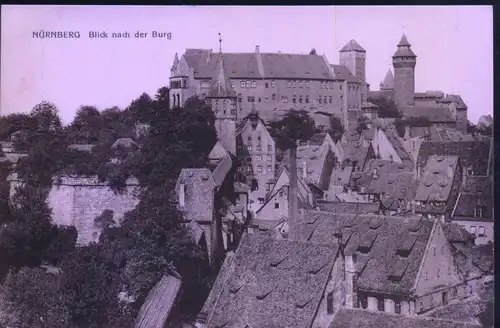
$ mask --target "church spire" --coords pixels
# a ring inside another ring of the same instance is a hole
[[[391,69],[389,69],[384,79],[380,84],[380,90],[390,90],[394,89],[394,77],[392,73]]]
[[[212,81],[210,90],[207,97],[212,98],[237,98],[236,93],[226,75],[223,55],[222,52],[222,45],[221,47],[222,40],[219,32],[219,55],[217,60],[217,64],[216,73]]]

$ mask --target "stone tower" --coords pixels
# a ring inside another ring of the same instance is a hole
[[[339,52],[340,65],[347,67],[351,72],[354,75],[360,79],[364,82],[366,81],[366,50],[359,45],[355,40],[350,40]]]
[[[205,99],[210,104],[215,115],[215,125],[218,138],[227,151],[234,155],[236,154],[236,130],[237,108],[237,95],[225,73],[223,55],[219,52],[216,74],[212,80],[209,92]]]
[[[393,56],[394,78],[394,100],[398,107],[414,106],[415,80],[415,74],[416,56],[411,49],[411,45],[404,34],[397,46],[397,50]]]
[[[384,79],[380,84],[379,88],[382,93],[385,97],[393,99],[394,95],[394,77],[391,70],[389,69]]]

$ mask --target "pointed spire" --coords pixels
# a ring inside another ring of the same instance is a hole
[[[218,33],[219,37],[219,53],[222,54],[222,42],[221,33]]]
[[[390,90],[394,89],[394,77],[392,73],[391,69],[389,69],[383,81],[383,82],[380,83],[380,89],[383,90]]]
[[[171,70],[172,70],[176,69],[179,62],[178,54],[176,53],[175,52],[175,56],[173,64],[171,68]]]
[[[401,39],[397,46],[400,47],[411,47],[411,45],[407,39],[406,35],[404,34],[403,34]]]
[[[212,80],[211,87],[209,93],[207,97],[212,98],[237,98],[236,93],[226,75],[224,67],[224,62],[222,53],[220,53],[217,63],[217,71],[215,76]]]
[[[339,52],[349,52],[353,51],[360,52],[366,52],[366,50],[362,47],[353,39],[349,41]]]

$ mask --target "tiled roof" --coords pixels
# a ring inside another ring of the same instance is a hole
[[[397,208],[398,201],[409,201],[413,200],[415,191],[413,187],[415,181],[413,178],[413,173],[405,171],[407,172],[391,174],[381,174],[375,179],[370,176],[370,181],[364,185],[366,189],[365,189],[364,193],[381,195],[381,199],[384,204],[384,207],[390,209]]]
[[[347,142],[355,142],[360,141],[361,137],[360,133],[355,129],[351,129],[353,128],[349,129],[346,129],[344,132],[344,136]]]
[[[211,83],[209,92],[207,97],[212,98],[236,98],[237,96],[235,91],[226,75],[224,64],[224,60],[222,56],[218,56],[220,57],[217,61],[217,65],[216,74],[213,78]]]
[[[438,101],[441,102],[446,103],[455,102],[457,109],[467,109],[467,106],[463,100],[460,95],[456,95],[448,94],[442,99]]]
[[[369,159],[365,166],[365,172],[371,175],[374,169],[377,169],[379,175],[394,174],[406,172],[411,172],[414,168],[411,166],[395,162],[392,162],[388,160],[376,159]]]
[[[338,80],[344,80],[350,83],[358,83],[362,82],[359,78],[352,74],[348,68],[342,65],[331,65],[332,68],[334,73],[334,78]]]
[[[426,141],[421,144],[417,160],[417,166],[420,170],[424,168],[430,156],[434,155],[447,156],[458,156],[464,169],[472,167],[476,175],[486,175],[488,165],[490,146],[490,140],[486,140],[482,141]]]
[[[225,180],[227,175],[230,171],[233,165],[233,162],[230,156],[226,156],[220,160],[215,168],[212,172],[213,178],[218,186],[221,186],[224,181]]]
[[[240,135],[248,124],[251,124],[252,119],[255,119],[258,125],[259,122],[266,126],[266,124],[257,111],[252,110],[245,118],[243,118],[241,122],[237,125],[236,130],[236,135]]]
[[[365,147],[362,142],[341,142],[341,145],[344,150],[344,163],[346,160],[351,163],[356,162],[361,166],[364,165],[365,161],[366,161],[370,145]]]
[[[400,108],[405,118],[427,118],[430,122],[437,123],[451,123],[456,122],[456,120],[449,109],[445,107],[435,107],[415,106],[410,107],[406,107]]]
[[[451,191],[453,181],[459,161],[458,156],[431,156],[428,161],[423,175],[422,176],[415,198],[416,201],[433,201],[446,202],[449,198]]]
[[[308,143],[312,146],[321,146],[324,142],[327,135],[327,133],[316,133],[318,134],[314,134],[309,140]]]
[[[352,38],[344,47],[343,46],[339,52],[348,52],[353,51],[362,52],[366,52],[366,50],[362,47],[353,39]]]
[[[181,281],[177,278],[166,274],[153,288],[146,299],[140,310],[134,326],[134,328],[164,328],[175,301],[179,293],[181,286]]]
[[[465,243],[474,239],[474,236],[471,234],[465,229],[459,225],[455,223],[442,223],[442,227],[445,235],[448,241],[452,243],[456,242]]]
[[[309,184],[314,185],[323,190],[328,189],[331,175],[334,165],[334,160],[333,155],[329,148],[318,146],[297,146],[297,166],[300,176],[304,174],[302,170],[306,169],[305,181]]]
[[[342,202],[322,201],[318,201],[317,205],[321,211],[333,212],[335,213],[358,214],[378,214],[380,207],[379,203],[360,203]]]
[[[397,46],[400,47],[410,47],[411,45],[407,39],[406,35],[404,34],[403,33],[402,37]]]
[[[411,45],[408,41],[404,33],[400,41],[397,46],[398,48],[393,57],[416,57],[416,56],[411,49]]]
[[[472,141],[474,140],[474,136],[469,134],[465,134],[460,131],[450,128],[444,128],[440,129],[436,129],[440,136],[440,139],[444,141]]]
[[[252,327],[299,328],[311,326],[314,319],[336,257],[337,249],[334,245],[329,246],[283,240],[279,240],[258,234],[245,236],[232,259],[224,263],[222,273],[217,279],[203,310],[207,316],[207,328],[223,327],[230,328]]]
[[[411,157],[404,147],[401,140],[398,135],[396,131],[393,129],[387,129],[385,132],[386,137],[393,147],[397,154],[405,165],[413,165],[413,161],[412,161]]]
[[[351,179],[352,171],[353,171],[353,167],[349,165],[347,165],[348,166],[334,168],[331,175],[330,182],[332,185],[339,186],[344,186],[348,185]]]
[[[178,194],[180,191],[180,184],[183,184],[185,189],[185,205],[181,208],[185,213],[187,220],[204,221],[211,221],[213,216],[214,204],[214,198],[209,196],[212,195],[214,190],[217,185],[210,170],[206,168],[196,169],[189,168],[187,169],[182,169],[177,180],[175,190]]]
[[[490,176],[466,176],[465,180],[461,187],[462,192],[468,193],[492,195],[492,180]]]
[[[359,309],[353,309],[341,308],[334,316],[330,328],[365,328],[369,327],[386,328],[399,328],[403,327],[414,328],[478,328],[483,327],[476,323],[456,321],[438,319],[422,316],[410,316],[397,314],[393,314],[385,312],[375,312]]]
[[[356,257],[355,262],[359,274],[358,283],[358,289],[365,291],[376,291],[384,293],[391,293],[408,294],[413,287],[433,225],[433,221],[422,219],[410,219],[398,217],[371,215],[345,214],[316,211],[304,211],[298,216],[296,225],[292,226],[290,236],[292,240],[307,240],[314,243],[328,244],[337,243],[332,234],[340,229],[342,233],[342,240],[345,245],[345,254],[352,254]],[[403,265],[406,270],[402,270],[395,279],[390,279],[393,274],[393,267]],[[399,253],[407,257],[402,258]]]
[[[228,78],[279,78],[302,79],[334,79],[327,62],[323,56],[313,55],[293,54],[271,53],[223,53],[225,65],[225,70]],[[195,78],[211,78],[215,75],[217,64],[217,55],[205,50],[205,52],[195,53],[188,56],[184,55],[190,67],[194,68]]]
[[[474,245],[472,248],[472,252],[473,262],[482,270],[489,273],[492,273],[494,268],[494,253],[493,242],[488,244],[478,245]]]

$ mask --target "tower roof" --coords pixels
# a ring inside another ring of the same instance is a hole
[[[222,54],[219,54],[218,65],[216,76],[212,80],[210,90],[207,97],[212,98],[232,98],[236,97],[236,93],[231,84],[225,73],[223,57]]]
[[[349,41],[339,52],[348,52],[353,51],[362,52],[366,52],[366,50],[362,47],[353,39]]]
[[[401,39],[397,46],[400,47],[404,46],[411,47],[411,45],[407,39],[406,35],[404,34],[403,34]]]
[[[172,70],[176,69],[179,62],[178,54],[176,52],[173,64],[171,68],[171,70]]]
[[[383,82],[380,83],[380,89],[387,89],[385,90],[392,89],[390,90],[394,89],[394,77],[391,70],[389,69],[383,81]]]
[[[404,33],[400,41],[397,46],[398,48],[394,55],[393,54],[393,58],[400,57],[410,57],[415,58],[417,57],[413,51],[411,49],[411,44],[409,43],[405,34]]]

